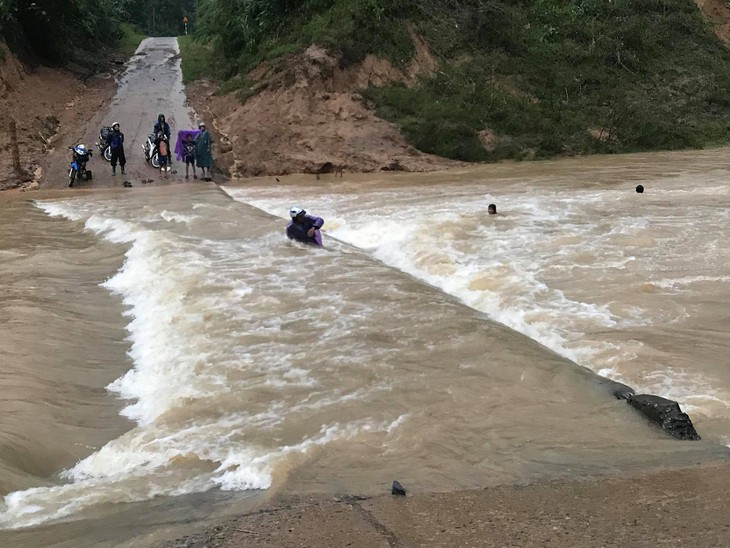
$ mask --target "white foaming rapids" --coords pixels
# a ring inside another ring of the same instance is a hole
[[[302,203],[324,218],[327,235],[370,252],[381,261],[441,289],[492,318],[524,334],[560,354],[607,377],[678,400],[692,410],[713,415],[713,406],[702,402],[730,401],[730,395],[714,387],[713,380],[694,370],[692,378],[675,367],[646,375],[632,374],[633,364],[640,363],[645,351],[641,342],[624,336],[614,341],[611,332],[682,321],[688,317],[686,306],[657,290],[677,293],[702,282],[729,283],[730,277],[715,274],[719,264],[730,264],[730,246],[707,238],[701,227],[679,218],[674,204],[666,204],[664,196],[645,195],[635,205],[627,199],[626,189],[589,189],[567,193],[535,185],[513,183],[495,197],[486,186],[473,184],[450,185],[447,189],[433,186],[323,194],[321,188],[296,187],[224,188],[231,197],[283,218],[291,202]],[[704,208],[694,216],[710,226],[726,226],[730,216],[724,208]],[[710,185],[706,188],[666,190],[680,194],[686,204],[699,192],[705,197],[727,194],[727,185]],[[658,293],[650,308],[625,299],[626,295],[637,293],[649,297]],[[497,203],[500,213],[494,217],[486,214],[488,203]],[[692,257],[693,275],[686,274],[685,257]],[[666,277],[676,269],[684,275]]]
[[[271,233],[244,240],[213,240],[190,232],[191,211],[142,211],[106,202],[76,200],[37,203],[47,214],[85,223],[85,228],[106,240],[127,246],[124,264],[103,286],[121,298],[126,308],[132,369],[107,387],[129,403],[120,412],[137,423],[136,427],[105,445],[60,475],[65,484],[19,491],[6,495],[0,516],[1,528],[29,527],[74,514],[91,505],[145,500],[160,495],[177,495],[211,490],[269,489],[277,463],[328,443],[375,432],[388,436],[404,418],[363,417],[327,424],[317,423],[318,413],[390,388],[376,383],[351,389],[323,385],[307,363],[307,356],[291,326],[302,325],[314,331],[324,326],[347,333],[353,329],[346,316],[336,313],[341,300],[337,294],[302,295],[299,303],[285,278],[311,275],[286,257],[265,251],[272,247]],[[313,417],[307,434],[289,422]],[[321,318],[334,315],[338,322],[322,322]]]

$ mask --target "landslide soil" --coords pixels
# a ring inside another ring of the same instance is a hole
[[[35,189],[41,186],[58,186],[44,183],[44,177],[49,171],[49,165],[63,173],[60,177],[54,177],[53,181],[64,180],[68,154],[67,147],[73,145],[84,135],[87,122],[106,106],[113,95],[116,85],[112,72],[102,74],[83,80],[70,71],[40,66],[32,67],[22,64],[0,44],[4,51],[4,61],[0,61],[0,154],[0,191],[14,188]],[[18,147],[20,162],[20,173],[14,168],[10,127],[11,119],[16,122]]]
[[[419,75],[433,72],[437,65],[424,43],[416,37],[417,55],[409,67],[398,69],[385,60],[370,56],[355,66],[343,69],[339,67],[338,59],[314,44],[302,54],[285,59],[277,63],[264,63],[249,75],[256,93],[242,103],[239,97],[242,92],[250,94],[251,89],[219,95],[217,82],[200,81],[188,86],[188,98],[194,109],[205,118],[210,119],[227,144],[215,157],[217,166],[232,177],[270,175],[293,173],[327,173],[340,170],[357,172],[390,171],[426,171],[443,169],[461,165],[457,162],[420,152],[408,144],[396,126],[377,117],[359,93],[371,85],[377,86],[395,82],[413,85]]]

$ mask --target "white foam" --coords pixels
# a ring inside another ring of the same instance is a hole
[[[331,236],[368,251],[383,262],[454,295],[466,304],[561,354],[608,377],[640,386],[648,391],[688,402],[696,393],[730,402],[730,396],[712,390],[710,378],[697,383],[675,371],[665,371],[665,378],[642,378],[631,373],[631,365],[646,349],[636,341],[617,343],[602,338],[601,333],[662,323],[675,324],[684,321],[690,312],[679,302],[649,309],[621,299],[625,284],[650,286],[673,292],[685,291],[700,283],[729,283],[730,277],[716,274],[717,266],[730,261],[730,248],[721,240],[712,240],[699,223],[687,224],[671,203],[667,205],[648,194],[641,208],[616,208],[614,204],[626,202],[624,190],[602,189],[566,192],[542,187],[539,182],[512,190],[503,200],[486,192],[483,185],[449,185],[447,192],[433,186],[410,188],[322,194],[318,188],[224,188],[234,198],[284,218],[290,201],[317,202],[316,214],[324,217]],[[702,222],[714,227],[726,223],[728,212],[720,208],[704,208]],[[685,263],[674,264],[674,258],[694,257],[693,274],[656,279],[654,273],[686,269]],[[680,192],[709,195],[727,194],[727,184]],[[487,203],[505,203],[495,217],[485,215]],[[588,289],[578,292],[573,286],[576,278]],[[585,280],[595,280],[595,285],[585,284]]]
[[[310,448],[371,431],[388,432],[397,427],[397,421],[374,421],[364,418],[316,428],[293,442],[283,432],[298,431],[289,424],[329,407],[337,408],[357,399],[366,400],[376,392],[390,389],[387,385],[362,386],[354,390],[324,388],[308,366],[308,351],[297,344],[298,336],[289,341],[281,325],[294,324],[316,329],[323,316],[335,319],[326,327],[350,333],[353,320],[336,312],[342,301],[337,294],[313,296],[301,291],[302,307],[291,309],[290,301],[297,292],[289,290],[288,278],[315,274],[270,250],[281,242],[267,233],[260,241],[212,240],[196,236],[186,229],[183,238],[174,230],[180,219],[192,218],[184,211],[124,208],[114,203],[77,201],[38,203],[49,214],[84,222],[87,230],[127,248],[122,268],[102,286],[120,296],[126,308],[132,369],[107,387],[129,402],[121,411],[138,425],[60,474],[67,484],[20,491],[6,495],[0,525],[9,528],[27,527],[72,515],[92,504],[138,501],[161,495],[174,495],[211,489],[267,489],[277,464],[294,454],[305,454]],[[263,389],[282,398],[256,403],[255,394]],[[352,354],[341,361],[357,363],[361,357]],[[265,430],[264,443],[253,441]],[[260,276],[256,269],[265,269],[267,276]],[[298,396],[304,387],[306,396]],[[218,463],[212,471],[209,463]]]

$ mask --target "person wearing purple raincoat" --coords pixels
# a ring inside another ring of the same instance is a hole
[[[290,213],[291,220],[286,227],[287,238],[304,243],[321,247],[323,245],[320,230],[325,221],[320,217],[308,215],[303,208],[296,206],[291,208]]]

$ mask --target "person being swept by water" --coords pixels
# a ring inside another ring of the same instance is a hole
[[[121,172],[124,176],[126,161],[124,150],[124,135],[120,130],[120,126],[119,122],[114,122],[112,125],[112,130],[107,137],[107,145],[109,146],[111,153],[111,159],[112,175],[116,176],[116,167],[118,162],[121,169]]]
[[[320,230],[325,221],[320,217],[308,215],[303,208],[296,206],[291,208],[290,213],[291,220],[286,227],[287,238],[304,243],[322,247],[322,239]]]

